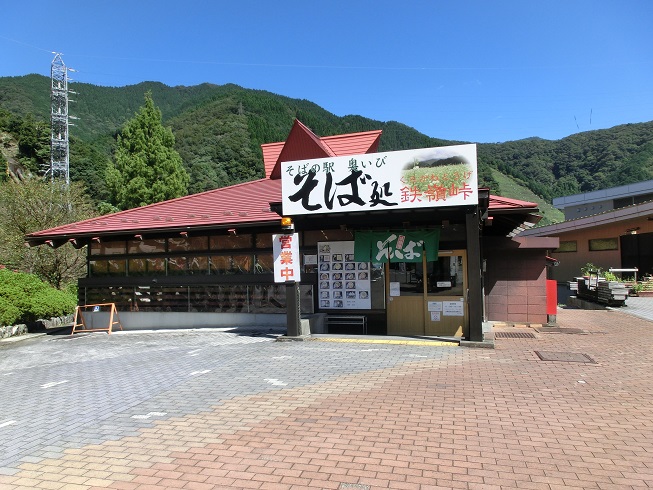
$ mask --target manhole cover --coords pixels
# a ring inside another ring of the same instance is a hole
[[[586,332],[582,329],[574,328],[552,327],[543,327],[539,328],[535,328],[538,333],[555,333],[576,334],[581,334]]]
[[[572,362],[591,363],[595,363],[595,361],[591,358],[585,354],[580,353],[566,352],[555,352],[535,351],[539,358],[544,361]]]
[[[495,339],[500,338],[515,339],[520,338],[530,338],[528,339],[536,338],[532,332],[495,332],[494,336]]]

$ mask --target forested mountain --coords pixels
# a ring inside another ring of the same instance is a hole
[[[85,182],[93,198],[99,201],[106,197],[105,169],[115,147],[116,134],[143,104],[144,94],[149,91],[163,116],[163,123],[172,128],[175,138],[175,147],[191,177],[189,192],[198,192],[264,176],[260,144],[285,140],[295,117],[321,136],[377,129],[384,130],[379,150],[396,150],[464,143],[429,137],[400,122],[380,122],[360,116],[338,117],[309,101],[289,98],[262,91],[246,89],[231,84],[222,86],[207,84],[190,87],[170,87],[152,81],[136,85],[116,88],[72,83],[70,114],[78,118],[71,129],[71,178]],[[534,138],[495,144],[478,144],[480,184],[489,186],[494,194],[504,195],[495,175],[502,175],[527,188],[539,197],[537,202],[544,203],[558,196],[610,187],[653,178],[653,121],[582,133],[555,141]],[[15,144],[19,150],[18,159],[35,172],[47,154],[50,100],[49,95],[50,79],[39,75],[0,78],[0,129],[5,148]],[[546,221],[558,219],[549,212]]]

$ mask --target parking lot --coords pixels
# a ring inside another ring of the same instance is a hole
[[[614,311],[560,310],[558,317],[560,328],[551,330],[512,326],[497,328],[496,349],[326,341],[274,342],[279,332],[262,329],[236,331],[204,330],[49,336],[0,344],[0,488],[421,488],[646,488],[653,485],[653,387],[653,322]]]

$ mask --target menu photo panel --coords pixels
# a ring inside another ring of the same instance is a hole
[[[370,266],[369,262],[358,262],[354,260],[354,241],[344,241],[340,242],[318,242],[318,278],[319,304],[321,309],[371,309],[371,292]]]

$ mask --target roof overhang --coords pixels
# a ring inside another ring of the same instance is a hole
[[[647,202],[642,204],[638,204],[614,210],[599,214],[546,226],[529,230],[522,233],[523,236],[538,236],[555,235],[573,231],[613,224],[618,222],[641,218],[649,218],[653,217],[653,202]]]

